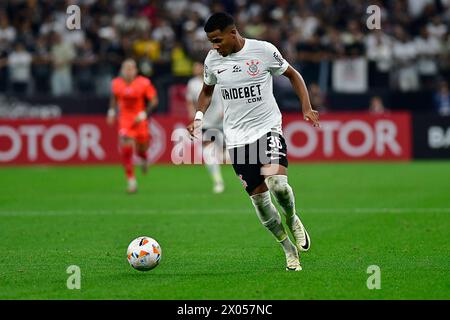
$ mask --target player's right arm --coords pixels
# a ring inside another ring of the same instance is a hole
[[[118,111],[118,103],[117,98],[120,90],[119,87],[120,85],[116,78],[112,80],[111,85],[111,93],[109,107],[107,114],[107,122],[109,125],[113,125],[115,121]]]
[[[110,98],[109,108],[107,114],[107,121],[108,125],[112,125],[114,124],[117,113],[117,99],[115,95],[113,93]]]
[[[215,84],[217,83],[217,79],[215,75],[211,66],[211,54],[214,50],[211,50],[205,60],[204,69],[203,86],[199,95],[198,100],[196,112],[193,122],[186,127],[191,137],[195,137],[201,127],[204,114],[208,108],[211,102],[214,90]]]
[[[197,132],[201,127],[202,122],[204,113],[206,112],[211,102],[214,89],[215,85],[208,85],[204,82],[198,98],[198,102],[196,111],[194,119],[187,127],[187,129],[192,138],[197,136]]]
[[[204,114],[208,108],[210,104],[211,103],[215,85],[208,85],[204,83],[201,91],[198,98],[198,105],[196,112],[201,112]]]

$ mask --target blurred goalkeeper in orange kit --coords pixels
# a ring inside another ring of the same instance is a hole
[[[131,59],[127,59],[122,63],[120,75],[112,80],[112,91],[107,118],[108,124],[113,125],[117,116],[118,122],[118,129],[120,149],[121,156],[127,179],[127,193],[135,193],[137,190],[137,181],[134,173],[133,156],[135,151],[142,163],[142,170],[144,174],[148,171],[148,159],[147,150],[149,146],[150,137],[148,115],[158,105],[158,96],[155,88],[149,79],[143,76],[138,76],[138,69],[135,61]]]

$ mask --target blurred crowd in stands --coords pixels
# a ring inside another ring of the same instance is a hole
[[[299,70],[307,82],[313,99],[326,111],[327,105],[326,93],[334,90],[346,93],[359,93],[371,90],[378,93],[388,90],[411,92],[426,90],[435,92],[435,109],[450,113],[448,86],[450,74],[450,0],[258,0],[80,0],[1,0],[0,5],[0,94],[43,94],[57,96],[76,94],[108,95],[110,91],[110,80],[117,75],[120,64],[126,57],[135,57],[142,73],[157,82],[183,81],[192,75],[193,62],[203,59],[211,46],[203,30],[203,24],[210,14],[217,11],[227,11],[235,17],[238,28],[245,37],[267,40],[277,46],[288,61]],[[81,10],[81,30],[70,31],[66,28],[67,6],[77,4]],[[366,11],[369,5],[377,5],[381,10],[381,30],[369,30],[366,25],[369,15]],[[291,90],[287,81],[277,78],[276,85],[280,91]],[[374,106],[381,102],[375,99]]]

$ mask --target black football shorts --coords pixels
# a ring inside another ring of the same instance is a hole
[[[262,167],[267,164],[278,164],[287,168],[288,167],[287,148],[285,140],[283,136],[276,132],[268,132],[268,133],[253,143],[240,147],[229,149],[230,157],[232,164],[237,176],[239,177],[244,187],[249,194],[260,185],[264,182],[265,178],[261,171]]]

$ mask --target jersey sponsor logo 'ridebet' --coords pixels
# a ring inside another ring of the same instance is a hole
[[[261,85],[259,84],[255,84],[257,85],[253,85],[244,87],[232,88],[228,89],[224,88],[221,89],[222,96],[224,100],[226,100],[247,99],[247,103],[252,103],[260,101],[262,101],[261,92]]]

